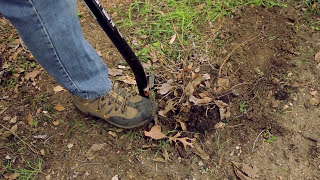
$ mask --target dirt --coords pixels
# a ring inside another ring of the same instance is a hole
[[[201,159],[189,146],[186,151],[181,145],[160,144],[165,141],[154,141],[144,135],[144,130],[150,130],[154,123],[132,131],[118,129],[102,121],[78,113],[73,106],[68,93],[64,91],[60,92],[52,91],[58,84],[44,71],[32,81],[21,81],[27,72],[32,72],[41,68],[39,64],[16,77],[18,83],[11,88],[7,82],[15,75],[10,70],[2,68],[0,106],[7,109],[0,115],[0,124],[8,128],[13,126],[7,121],[17,115],[18,137],[12,135],[0,141],[1,179],[15,172],[4,167],[10,162],[17,169],[27,167],[27,161],[34,162],[39,158],[43,160],[41,173],[37,174],[36,179],[110,179],[118,175],[119,179],[237,179],[232,162],[239,162],[257,168],[258,179],[320,179],[320,115],[319,106],[310,102],[311,98],[319,99],[320,64],[313,57],[320,49],[320,33],[310,28],[308,21],[318,19],[320,15],[306,16],[299,5],[293,4],[286,8],[273,8],[253,7],[235,11],[232,18],[225,18],[217,38],[209,43],[207,54],[210,58],[212,66],[204,63],[200,70],[211,74],[211,84],[216,83],[219,67],[227,55],[240,43],[247,42],[236,49],[227,60],[221,75],[230,79],[231,87],[220,95],[212,94],[215,99],[227,103],[231,110],[231,118],[220,120],[219,109],[215,104],[192,106],[190,112],[181,114],[188,130],[185,136],[197,138],[198,144],[210,156],[208,160]],[[84,15],[80,20],[82,24],[84,33],[88,40],[99,52],[109,67],[114,67],[124,61],[98,25],[90,16],[84,5],[79,6]],[[2,63],[6,62],[11,67],[16,67],[25,61],[33,63],[30,53],[19,45],[17,33],[7,20],[0,18],[1,29],[0,33],[0,50]],[[173,119],[180,112],[176,111],[167,113],[167,117],[159,117],[159,123],[167,130],[174,130],[177,124]],[[104,147],[95,153],[95,157],[89,160],[87,154],[92,145],[105,143]],[[121,6],[128,7],[131,1],[124,1],[120,5],[115,2],[103,4],[109,7]],[[164,163],[156,160],[164,153],[163,146],[165,146],[169,159]],[[28,114],[38,121],[36,126],[31,126],[28,122]],[[60,112],[51,108],[59,103],[66,109]],[[219,121],[226,125],[218,129],[214,127]],[[35,135],[46,135],[45,139],[35,139]],[[20,48],[22,49],[16,58],[11,57]],[[224,42],[222,47],[216,42]],[[158,97],[158,104],[163,104]],[[59,125],[53,125],[57,120]],[[168,96],[164,101],[172,98]],[[6,130],[0,128],[2,133]]]

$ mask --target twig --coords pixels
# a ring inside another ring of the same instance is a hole
[[[241,43],[236,46],[224,59],[222,64],[221,65],[219,69],[218,78],[222,77],[221,76],[221,72],[224,66],[227,61],[233,54],[238,48],[242,46],[255,39],[256,38],[258,37],[256,36]]]
[[[258,139],[265,130],[266,129],[262,130],[256,138],[253,145],[252,150],[253,153],[256,149],[255,150],[255,145]]]
[[[243,124],[237,124],[239,125],[230,126],[226,126],[229,128],[233,128],[245,125]]]
[[[41,154],[39,153],[30,146],[32,145],[29,144],[22,139],[15,133],[10,130],[12,129],[10,129],[5,126],[1,124],[0,124],[2,127],[8,131],[9,131],[23,143],[23,144],[27,145],[30,149],[32,151],[37,154]],[[34,148],[37,148],[33,145],[31,146],[34,146]]]

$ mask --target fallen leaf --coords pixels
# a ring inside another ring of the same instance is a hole
[[[174,34],[171,38],[169,42],[169,44],[173,44],[177,37],[177,34]]]
[[[71,143],[69,143],[68,145],[67,143],[67,148],[70,149],[75,145]]]
[[[5,179],[12,180],[18,179],[16,178],[20,176],[20,174],[18,173],[14,173],[9,175],[8,174],[4,175]]]
[[[203,99],[199,99],[193,96],[190,96],[189,99],[189,101],[194,103],[196,105],[202,104],[206,104],[210,103],[213,99],[209,97],[204,97]]]
[[[156,125],[152,127],[150,131],[144,131],[145,136],[150,137],[153,139],[158,140],[162,139],[167,138],[167,136],[161,132],[161,127],[160,125]]]
[[[117,137],[117,133],[112,131],[108,131],[108,134],[112,136],[113,137]]]
[[[218,86],[224,88],[222,89],[226,90],[230,87],[230,83],[229,79],[223,78],[218,78],[217,83]]]
[[[316,52],[315,59],[318,63],[319,61],[320,63],[320,52],[318,52],[317,54]]]
[[[17,132],[18,125],[16,124],[17,125],[13,125],[9,131],[5,131],[5,132],[1,134],[0,139],[4,139],[10,136],[11,135],[15,135]]]
[[[26,72],[25,79],[25,80],[29,80],[34,81],[35,78],[39,75],[41,71],[37,70],[35,70],[35,71],[27,73]]]
[[[171,79],[166,82],[167,83],[162,84],[162,85],[159,89],[159,93],[162,95],[166,94],[171,90],[174,88],[171,84],[172,84],[173,80]]]
[[[317,93],[317,91],[312,91],[309,93],[313,96],[315,96]]]
[[[276,100],[272,101],[271,107],[272,106],[274,108],[280,107],[279,106],[281,102],[280,100]]]
[[[60,104],[58,104],[53,107],[53,108],[58,111],[60,112],[66,109]]]
[[[183,131],[187,131],[187,127],[185,123],[180,120],[177,121],[179,122],[181,127]]]
[[[164,110],[162,110],[158,112],[159,114],[160,115],[164,117],[166,117],[165,114],[166,114],[170,111],[174,109],[174,105],[173,107],[174,103],[172,100],[169,100],[167,103],[167,104]]]
[[[136,83],[135,79],[127,75],[125,76],[120,76],[118,79],[118,80],[123,82],[127,84],[134,85],[136,85]]]
[[[41,155],[45,156],[43,155],[45,155],[45,150],[43,149],[40,150]]]
[[[57,85],[59,86],[54,87],[53,91],[56,92],[67,91],[67,90],[63,88],[64,87]]]
[[[248,165],[243,163],[233,162],[232,163],[234,167],[235,171],[235,172],[237,176],[238,177],[242,180],[250,180],[259,178],[258,171],[259,170],[255,167],[251,167]]]
[[[193,95],[194,92],[196,87],[204,80],[204,77],[203,76],[199,76],[191,82],[188,83],[185,89],[185,92],[187,96],[189,96]]]
[[[310,104],[314,106],[316,106],[320,103],[319,100],[315,98],[311,98],[310,100]]]
[[[51,123],[55,126],[57,126],[61,123],[59,121],[55,121]]]
[[[172,142],[175,142],[177,145],[177,141],[180,141],[183,145],[186,150],[187,146],[194,147],[192,142],[195,140],[187,137],[179,137],[181,136],[181,132],[178,132],[175,136],[171,136],[169,137],[169,141],[172,145]]]
[[[105,143],[101,144],[95,144],[91,146],[86,154],[86,157],[90,160],[94,159],[96,156],[95,152],[99,151],[107,145],[108,144]]]
[[[31,127],[33,124],[33,116],[29,113],[26,117],[27,122]]]
[[[228,104],[220,100],[216,100],[218,101],[215,101],[215,104],[219,107],[220,117],[221,120],[230,118],[231,116],[230,107],[228,107]]]
[[[210,74],[206,73],[207,74],[203,74],[204,79],[207,80],[211,79],[211,78]]]
[[[113,177],[112,178],[111,180],[119,180],[118,175],[116,175]]]
[[[166,161],[166,160],[160,157],[153,159],[154,162],[160,162],[165,163]]]
[[[15,124],[17,121],[17,116],[13,117],[9,122],[11,124]]]
[[[221,129],[225,127],[226,125],[226,123],[220,122],[219,122],[213,127],[216,129]]]
[[[204,160],[208,160],[210,158],[208,154],[204,151],[196,141],[193,141],[193,146],[194,144],[195,149],[194,153]]]
[[[118,65],[118,68],[122,69],[126,69],[127,67],[126,66]]]
[[[109,75],[114,76],[118,76],[123,75],[123,70],[121,69],[113,69],[109,68],[108,71]]]

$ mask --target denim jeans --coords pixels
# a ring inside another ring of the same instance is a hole
[[[83,36],[77,13],[77,0],[0,0],[0,13],[8,19],[15,27],[18,31],[21,37],[37,61],[42,65],[45,70],[55,78],[57,82],[63,86],[71,93],[76,96],[87,99],[91,99],[96,98],[105,94],[112,88],[112,83],[108,78],[108,69],[97,53]]]

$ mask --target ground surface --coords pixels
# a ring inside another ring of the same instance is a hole
[[[320,111],[319,107],[320,91],[320,58],[315,58],[316,53],[320,50],[320,15],[315,11],[311,13],[308,4],[292,2],[286,7],[274,7],[250,6],[234,10],[231,17],[221,18],[209,26],[205,24],[201,30],[203,37],[192,46],[186,45],[185,57],[180,63],[163,61],[160,54],[156,60],[145,61],[144,65],[148,72],[155,72],[158,89],[153,98],[159,105],[159,114],[154,122],[133,131],[118,129],[102,121],[82,115],[75,110],[67,92],[55,89],[58,85],[34,60],[28,51],[21,43],[15,30],[5,18],[0,18],[0,50],[1,54],[0,87],[0,136],[0,172],[1,178],[12,179],[26,179],[30,178],[41,179],[124,179],[298,179],[320,179]],[[110,68],[119,69],[118,65],[125,65],[119,54],[82,4],[79,4],[80,18],[84,33],[88,40],[97,50]],[[144,134],[144,130],[149,131],[155,124],[160,125],[163,133],[172,138],[179,131],[182,137],[196,140],[191,142],[194,147],[184,148],[182,143],[170,144],[168,139],[154,140]],[[110,10],[117,21],[121,21],[119,12],[111,9],[128,9],[132,1],[103,2]],[[130,28],[120,28],[133,46],[136,40]],[[197,83],[190,95],[189,83],[195,83],[202,74],[206,77]],[[242,163],[237,167],[250,166],[236,172],[237,163]],[[163,87],[172,78],[172,84],[168,85],[169,89]],[[207,100],[201,103],[195,101],[202,98]],[[124,74],[132,76],[129,71],[125,69]],[[201,46],[203,50],[197,50],[195,46]],[[162,45],[168,46],[170,39]],[[135,88],[123,82],[124,86]],[[94,145],[99,148],[92,151]],[[116,82],[119,77],[112,77]],[[167,107],[168,112],[162,112]],[[174,43],[180,44],[177,39]]]

